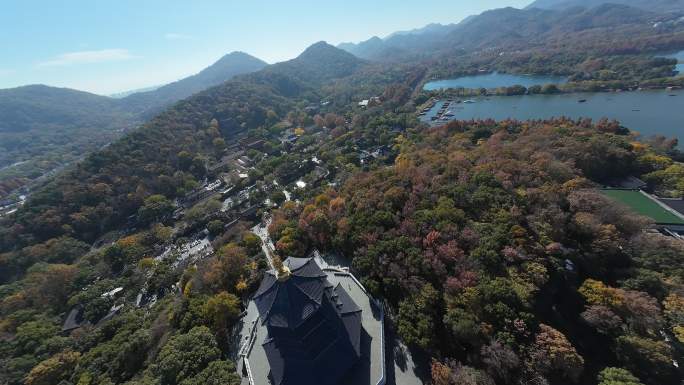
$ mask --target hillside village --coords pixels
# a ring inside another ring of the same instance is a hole
[[[262,252],[257,259],[258,263],[272,267],[276,251],[266,229],[271,221],[270,211],[292,200],[301,201],[316,191],[341,184],[340,170],[334,165],[323,162],[320,151],[331,138],[331,129],[325,126],[323,121],[335,121],[335,129],[349,131],[351,127],[350,119],[342,119],[329,112],[322,118],[320,108],[309,106],[306,110],[309,114],[303,121],[310,124],[302,127],[286,120],[277,124],[280,132],[263,136],[254,136],[244,132],[234,136],[216,156],[217,161],[205,165],[207,172],[205,180],[194,189],[175,201],[167,214],[158,219],[172,228],[172,235],[162,243],[154,244],[148,254],[156,264],[163,265],[176,272],[181,272],[216,254],[217,234],[229,233],[247,228],[260,238]],[[66,315],[62,328],[62,333],[69,333],[81,327],[96,327],[115,317],[126,306],[150,309],[164,296],[183,292],[178,282],[167,281],[168,287],[150,284],[154,272],[150,271],[144,284],[135,296],[124,291],[124,287],[118,286],[99,295],[112,306],[97,320],[90,321],[84,317],[85,309],[83,305],[74,306]],[[328,159],[344,156],[356,163],[358,167],[367,169],[393,163],[394,157],[391,143],[379,144],[351,138],[350,147],[327,154]],[[247,339],[245,345],[235,346],[233,353],[236,357],[245,356],[242,368],[244,384],[263,383],[253,380],[245,347],[254,345],[249,331],[240,331],[240,327],[247,328],[257,321],[247,321],[255,315],[245,310],[242,315],[246,320],[235,325],[234,333]],[[279,178],[273,174],[268,175],[264,167],[273,152],[279,152],[281,158],[288,158],[288,172]],[[106,239],[113,237],[125,237],[135,234],[138,230],[137,216],[131,216],[127,228],[121,232],[110,234],[95,243],[102,250],[114,244]],[[316,263],[331,271],[350,273],[348,262],[338,265],[339,259],[327,262],[315,249],[311,255],[315,257]],[[407,367],[392,367],[392,376],[399,376],[408,384],[419,384],[421,380]],[[376,349],[384,348],[385,344],[402,344],[398,341],[384,341],[384,334],[374,334],[371,338]],[[377,375],[380,383],[385,382],[384,356],[393,352],[373,352],[383,358],[373,358],[373,365],[383,365],[382,373]],[[359,103],[358,108],[363,109],[380,106],[382,100],[375,96],[373,104]],[[394,126],[390,130],[399,136],[406,128]],[[99,290],[96,285],[84,288],[85,292]],[[213,119],[211,127],[219,130],[220,123]],[[371,299],[371,306],[382,308],[381,303]],[[364,295],[352,290],[357,301]],[[354,283],[365,293],[363,286],[354,278]],[[329,104],[323,101],[320,106],[323,110]],[[411,361],[410,356],[402,359]]]

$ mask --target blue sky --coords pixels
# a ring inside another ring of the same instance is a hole
[[[165,0],[4,0],[0,13],[0,89],[38,83],[107,94],[167,83],[195,73],[232,51],[243,51],[272,63],[293,58],[311,44],[321,40],[334,44],[349,41],[357,42],[375,35],[383,37],[395,31],[417,28],[432,22],[451,23],[488,9],[510,6],[522,8],[532,0],[430,0],[401,2],[394,0],[297,1]]]

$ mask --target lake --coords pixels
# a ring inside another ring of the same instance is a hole
[[[562,116],[573,118],[587,117],[596,120],[603,118],[616,119],[624,126],[645,136],[660,135],[677,138],[684,144],[684,90],[649,90],[617,93],[586,93],[489,97],[473,98],[474,103],[469,104],[461,103],[457,104],[453,103],[448,109],[454,115],[451,119],[465,120],[490,118],[500,120],[511,118],[520,120],[535,119],[543,119]],[[445,102],[438,102],[421,120],[429,123]],[[581,104],[579,100],[587,100]]]
[[[521,85],[528,88],[534,85],[557,84],[562,84],[567,82],[567,78],[559,76],[518,75],[494,72],[494,73],[470,76],[466,76],[457,78],[432,81],[425,84],[424,89],[428,91],[451,88],[459,88],[474,89],[485,88],[489,89],[501,87],[508,87],[516,85]]]

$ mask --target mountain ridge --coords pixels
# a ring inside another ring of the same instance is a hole
[[[553,9],[560,10],[579,6],[587,8],[593,8],[605,4],[614,4],[625,5],[653,12],[684,12],[684,2],[675,0],[590,0],[536,0],[525,8],[528,9],[536,8],[545,9]]]
[[[80,116],[87,118],[89,122],[99,123],[100,119],[91,115],[99,109],[103,110],[107,116],[114,112],[124,112],[118,110],[117,100],[109,97],[64,87],[54,87],[41,84],[34,84],[0,90],[0,132],[17,131],[36,128],[37,124],[69,123],[70,116]],[[31,115],[34,111],[30,111],[31,106],[42,109],[46,115],[45,120],[38,123],[30,123]]]
[[[160,87],[151,91],[134,93],[125,97],[120,100],[125,109],[140,113],[148,117],[160,111],[160,109],[200,91],[217,85],[235,76],[260,70],[269,64],[249,54],[239,51],[235,51],[225,55],[215,62],[198,73]]]
[[[529,7],[522,9],[510,7],[488,10],[478,15],[470,16],[457,24],[441,25],[434,24],[412,31],[423,31],[422,33],[392,34],[391,38],[381,39],[376,37],[357,43],[342,43],[338,47],[366,60],[379,61],[392,61],[398,59],[419,59],[442,52],[457,50],[469,50],[492,49],[497,46],[504,50],[513,49],[510,44],[523,44],[532,45],[548,37],[559,38],[549,35],[554,33],[559,34],[569,31],[593,30],[603,28],[632,26],[651,27],[653,20],[669,17],[667,15],[622,4],[602,3],[592,8],[580,7],[573,7],[565,9],[549,9],[537,7]]]
[[[344,77],[350,75],[366,63],[365,61],[348,52],[333,46],[323,41],[319,41],[306,48],[302,53],[295,58],[290,60],[274,64],[266,68],[264,74],[269,75],[286,75],[299,80],[305,79],[310,82],[320,85],[327,81]],[[260,74],[258,72],[250,75]]]

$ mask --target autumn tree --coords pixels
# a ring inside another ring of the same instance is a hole
[[[620,329],[623,324],[623,320],[608,307],[600,305],[591,305],[581,314],[582,319],[601,333],[608,334]]]
[[[660,307],[656,299],[642,292],[610,287],[599,281],[587,279],[579,289],[580,293],[591,306],[583,313],[587,322],[595,324],[600,331],[606,332],[619,326],[616,321],[622,318],[632,331],[642,334],[652,334],[660,328],[663,322]]]
[[[231,326],[236,322],[241,311],[239,299],[234,295],[223,291],[209,299],[204,306],[204,317],[209,323],[214,331],[221,339],[226,336]]]
[[[26,295],[27,299],[36,305],[42,307],[51,307],[56,310],[61,309],[67,301],[71,293],[74,289],[74,285],[78,272],[78,268],[72,265],[54,264],[42,266],[34,266],[30,271],[26,279],[27,290]]]
[[[684,342],[684,298],[676,293],[672,293],[665,298],[663,302],[664,314],[675,336],[680,342]]]
[[[487,368],[488,373],[494,378],[505,381],[509,378],[509,376],[520,364],[519,359],[515,352],[509,347],[497,341],[492,341],[491,343],[482,347],[480,352],[483,360]]]
[[[25,381],[26,385],[53,385],[69,378],[73,370],[76,366],[80,357],[80,353],[71,351],[64,351],[53,356],[48,359],[43,361],[33,368],[28,374]]]
[[[531,358],[536,369],[541,373],[548,375],[556,375],[562,378],[566,378],[573,382],[577,382],[584,369],[584,359],[580,356],[572,345],[561,332],[547,325],[541,324],[539,333],[536,335],[533,349],[531,353]]]
[[[449,385],[452,383],[451,380],[452,373],[451,368],[444,364],[434,359],[433,358],[431,365],[431,377],[433,385]]]
[[[204,280],[214,291],[218,292],[223,291],[236,292],[236,288],[239,282],[246,277],[249,271],[249,260],[243,248],[234,243],[230,243],[219,248],[218,256],[210,261],[204,274]]]
[[[260,238],[255,234],[251,232],[245,232],[242,236],[241,245],[245,250],[248,255],[254,256],[262,252],[262,242]]]

